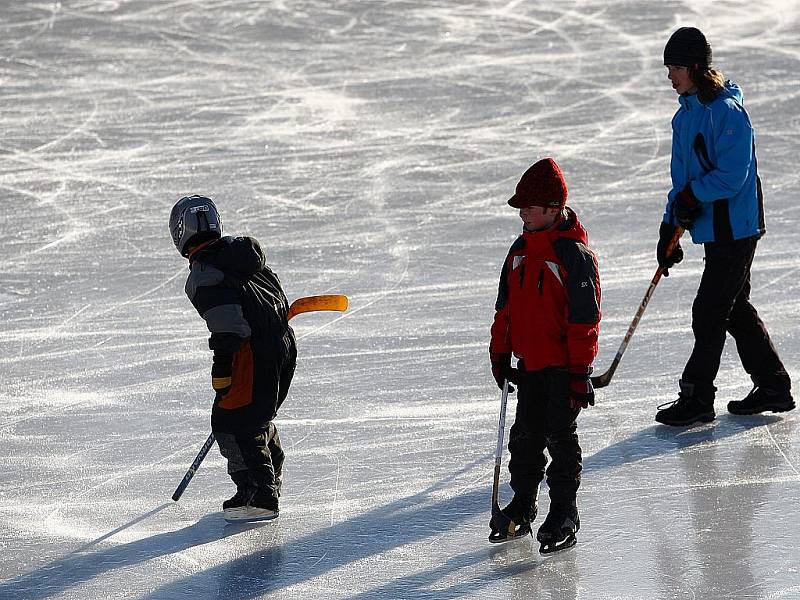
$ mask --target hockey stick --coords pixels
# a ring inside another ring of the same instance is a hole
[[[503,450],[503,444],[505,425],[507,404],[509,389],[509,381],[505,379],[502,391],[497,443],[495,454],[495,462],[492,495],[492,514],[497,521],[507,525],[507,532],[496,532],[499,534],[503,533],[502,537],[513,537],[516,530],[516,524],[504,516],[501,511],[499,504],[499,483]],[[494,531],[489,540],[492,541]]]
[[[630,340],[663,274],[666,269],[659,266],[654,275],[623,340],[609,369],[601,375],[591,377],[591,382],[595,388],[600,388],[608,386],[618,366]],[[677,226],[673,235],[666,247],[666,256],[670,256],[677,245],[681,236],[684,232],[684,228]]]
[[[349,305],[349,298],[344,295],[320,295],[300,298],[291,303],[287,315],[288,321],[298,314],[320,311],[337,311],[342,312],[346,311]],[[213,431],[203,445],[172,496],[172,501],[178,501],[193,477],[215,441],[215,436]]]
[[[297,299],[292,303],[287,314],[287,320],[291,319],[295,316],[306,312],[325,311],[337,311],[342,312],[346,311],[349,305],[348,297],[344,295],[319,295],[315,296],[310,296]]]

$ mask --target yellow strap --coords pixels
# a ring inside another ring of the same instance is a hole
[[[213,389],[218,390],[231,386],[231,377],[225,377],[223,378],[212,378],[212,385]]]

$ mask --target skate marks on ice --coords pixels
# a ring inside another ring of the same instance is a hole
[[[185,551],[212,543],[265,525],[261,523],[228,525],[224,522],[220,514],[207,515],[197,522],[177,530],[164,532],[144,537],[134,528],[139,525],[147,525],[147,521],[166,510],[168,512],[175,504],[167,503],[147,512],[71,552],[62,558],[53,561],[25,574],[0,582],[0,596],[25,600],[43,600],[54,595],[63,594],[83,584],[89,584],[106,574],[122,569],[133,571],[138,566],[154,561],[168,559],[174,569],[189,573],[202,569],[202,565],[189,557],[185,559],[187,564],[181,566],[181,558]],[[134,537],[134,541],[120,543],[113,541],[113,537],[126,533]]]
[[[641,569],[651,596],[688,598],[722,589],[731,597],[785,595],[788,587],[747,551],[733,551],[743,577],[723,567],[728,583],[710,571],[734,542],[762,549],[776,511],[796,492],[792,465],[798,462],[787,420],[739,429],[721,416],[714,428],[664,436],[631,417],[632,406],[619,402],[615,438],[586,459],[586,510],[579,546],[565,560],[586,559],[562,572],[486,544],[487,499],[458,490],[448,499],[387,502],[363,487],[346,497],[338,468],[370,458],[357,447],[372,434],[350,401],[373,391],[372,377],[384,377],[398,393],[381,395],[372,410],[428,390],[432,368],[449,372],[439,400],[445,405],[477,354],[470,396],[484,393],[486,315],[474,309],[465,315],[445,299],[460,294],[462,304],[489,305],[496,287],[495,261],[516,223],[500,200],[533,152],[569,157],[571,194],[585,214],[619,301],[608,297],[606,339],[615,347],[629,319],[629,298],[653,257],[644,213],[656,215],[668,171],[668,121],[675,105],[659,62],[662,42],[686,6],[593,1],[542,8],[529,3],[292,3],[222,0],[195,10],[180,2],[80,2],[10,4],[4,14],[0,81],[12,83],[0,119],[4,132],[0,181],[22,235],[2,242],[8,258],[0,299],[12,348],[0,361],[10,378],[21,381],[26,405],[5,413],[3,433],[12,432],[15,452],[34,461],[42,452],[42,432],[58,420],[64,440],[76,428],[99,454],[141,446],[141,468],[173,451],[161,438],[205,430],[207,403],[190,357],[205,340],[184,312],[174,274],[179,268],[159,220],[134,227],[142,241],[118,247],[113,233],[142,198],[154,214],[167,211],[170,198],[191,188],[231,198],[230,230],[245,222],[257,236],[264,233],[287,283],[302,292],[347,291],[362,310],[313,351],[315,369],[331,356],[350,357],[336,386],[315,372],[304,373],[296,389],[333,396],[319,411],[287,403],[283,417],[312,416],[347,425],[354,443],[336,458],[329,483],[334,499],[318,533],[291,520],[309,521],[312,507],[283,513],[279,521],[241,545],[230,565],[212,554],[226,551],[210,517],[167,536],[166,510],[129,526],[156,530],[150,541],[130,539],[129,529],[107,534],[69,563],[90,578],[50,564],[65,593],[107,592],[127,577],[110,565],[130,566],[126,583],[140,591],[139,575],[172,597],[216,597],[229,588],[254,598],[262,592],[322,584],[307,596],[360,595],[455,597],[507,591],[513,597],[572,597],[632,579],[613,565]],[[761,123],[759,157],[767,170],[771,222],[764,250],[791,224],[796,176],[796,84],[779,73],[797,71],[796,30],[786,3],[724,3],[699,26],[714,25],[722,57],[742,60],[729,75],[760,79],[757,87],[743,81]],[[65,466],[12,491],[8,502],[34,505],[49,481],[97,477],[90,452],[58,443],[48,447],[47,463]],[[82,397],[93,404],[112,399],[118,426],[98,418],[85,428],[80,404],[46,406],[38,391],[52,382],[73,392],[88,377],[99,396]],[[93,483],[97,501],[85,514],[114,509],[116,496],[136,497],[141,490],[108,467]],[[785,307],[786,351],[795,358],[793,307],[782,269],[769,278],[770,306]],[[445,444],[411,460],[463,465],[461,452]],[[476,423],[493,423],[494,404],[481,418],[451,422],[474,445]],[[346,500],[369,506],[363,519],[332,522]],[[619,557],[607,548],[615,541],[625,545],[638,530],[644,550]],[[390,335],[408,335],[410,317],[425,343],[390,346]],[[690,256],[669,281],[673,289],[697,274]],[[712,507],[722,506],[754,533],[740,536]],[[12,528],[11,547],[34,556],[37,547]],[[75,543],[74,537],[54,534],[44,541],[54,548]],[[28,581],[41,599],[47,583],[41,573]],[[298,488],[318,489],[319,481],[299,473]],[[665,332],[681,322],[677,308],[665,318]],[[649,366],[634,354],[625,360],[631,371]],[[700,478],[689,475],[704,459],[714,460]],[[316,321],[308,321],[297,333],[317,337]],[[302,445],[319,451],[310,427]],[[792,551],[772,552],[780,569]],[[176,345],[175,330],[198,334]],[[428,433],[405,422],[409,438]],[[620,397],[639,397],[621,380]],[[581,425],[590,429],[597,418],[588,410]],[[736,448],[756,441],[755,457]],[[631,509],[625,521],[613,521],[620,507]],[[77,348],[84,359],[77,370],[70,356]],[[419,486],[422,475],[409,471],[409,485]],[[151,415],[133,419],[117,407]],[[619,239],[620,214],[630,235]],[[449,529],[430,536],[437,521]],[[796,268],[789,254],[781,268]],[[379,523],[375,540],[369,520]]]
[[[420,493],[389,503],[323,529],[297,537],[289,534],[295,529],[294,517],[282,515],[279,520],[268,523],[226,525],[220,513],[203,516],[200,521],[174,531],[167,531],[144,537],[136,528],[160,513],[160,526],[169,514],[181,511],[172,503],[160,506],[97,538],[60,559],[51,562],[33,571],[0,583],[0,593],[25,600],[40,600],[96,580],[106,573],[120,569],[130,570],[156,560],[167,560],[175,566],[186,560],[185,577],[156,590],[147,598],[182,597],[204,597],[208,588],[232,586],[239,598],[253,598],[291,586],[300,585],[339,567],[453,531],[465,520],[485,511],[485,491],[480,489],[439,500],[435,499],[462,470]],[[263,528],[253,553],[226,563],[209,566],[183,555],[188,549],[205,547],[225,538],[257,528]],[[469,566],[484,561],[487,553],[483,550],[470,559]],[[132,541],[113,544],[113,537],[127,532]],[[477,466],[469,464],[464,472]]]

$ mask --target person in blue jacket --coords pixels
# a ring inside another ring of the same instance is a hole
[[[734,338],[743,367],[754,383],[752,391],[742,400],[728,402],[728,411],[734,414],[754,414],[766,411],[783,412],[794,408],[790,378],[778,355],[767,330],[750,301],[752,263],[758,240],[765,232],[764,205],[755,152],[755,135],[738,85],[724,79],[721,73],[712,68],[712,50],[703,33],[694,27],[680,27],[670,38],[664,50],[664,61],[672,87],[679,95],[680,106],[672,121],[671,189],[668,196],[657,248],[657,259],[660,266],[668,270],[683,259],[680,243],[669,256],[666,252],[668,243],[678,226],[689,230],[693,243],[705,245],[705,266],[692,310],[692,327],[696,343],[679,382],[680,390],[678,400],[660,406],[655,418],[660,423],[677,426],[714,420],[715,381],[727,332]]]

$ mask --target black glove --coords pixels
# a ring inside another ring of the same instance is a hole
[[[590,376],[593,370],[592,366],[580,366],[578,367],[571,367],[569,370],[570,375],[569,400],[570,407],[574,409],[584,408],[588,408],[589,405],[594,406],[595,393]]]
[[[233,355],[222,353],[217,350],[214,354],[212,368],[212,386],[214,390],[220,397],[225,395],[230,391],[232,382],[232,371]]]
[[[668,269],[682,261],[684,254],[679,240],[670,256],[666,256],[666,249],[677,228],[676,226],[662,222],[659,231],[659,241],[657,247],[657,260],[660,267],[664,269],[663,274],[667,278],[669,275]]]
[[[490,353],[490,357],[492,368],[492,374],[499,388],[502,390],[506,379],[510,382],[508,389],[509,393],[516,391],[510,383],[518,383],[517,379],[518,371],[511,367],[511,353]]]
[[[690,183],[687,183],[683,190],[679,192],[674,201],[673,206],[673,210],[678,223],[686,229],[691,228],[694,222],[700,215],[702,211],[702,205],[693,192]]]
[[[212,370],[212,386],[219,397],[226,395],[230,390],[231,386],[232,368],[235,354],[238,352],[245,340],[234,334],[230,333],[212,333],[209,339],[209,348],[214,352]]]

